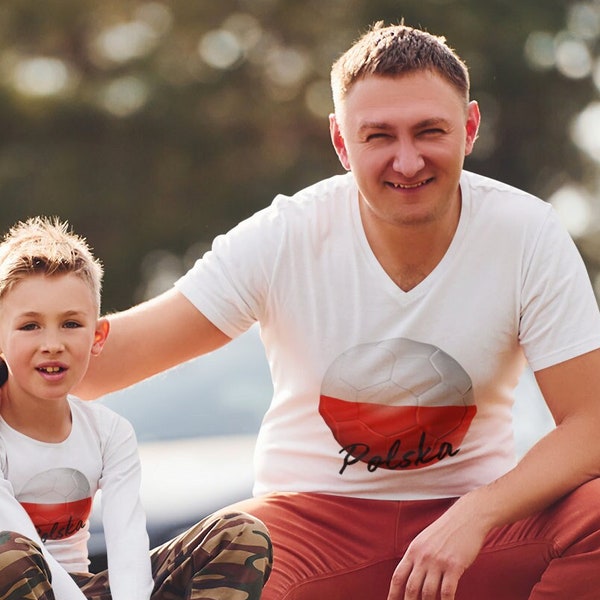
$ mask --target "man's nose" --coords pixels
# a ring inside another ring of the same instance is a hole
[[[425,162],[421,152],[417,145],[411,140],[404,140],[398,142],[395,152],[393,162],[393,169],[404,177],[409,179],[417,175],[423,169]]]

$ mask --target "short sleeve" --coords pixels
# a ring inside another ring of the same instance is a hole
[[[532,247],[532,251],[524,272],[522,285],[519,336],[527,360],[534,371],[548,367],[600,347],[600,315],[598,306],[586,268],[573,240],[560,222],[555,210],[549,210],[546,218]]]

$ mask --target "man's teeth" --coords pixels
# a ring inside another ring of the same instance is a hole
[[[399,189],[413,189],[421,186],[425,184],[426,182],[427,181],[423,181],[418,183],[412,184],[392,184],[394,188]]]

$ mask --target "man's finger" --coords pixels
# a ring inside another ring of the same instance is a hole
[[[412,571],[413,565],[403,559],[396,568],[392,576],[387,600],[405,600],[405,594],[406,584]]]

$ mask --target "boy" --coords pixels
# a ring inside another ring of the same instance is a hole
[[[91,357],[99,354],[109,332],[108,320],[99,318],[102,265],[93,256],[85,240],[68,231],[66,224],[36,217],[12,227],[0,247],[0,346],[9,372],[3,389],[0,416],[0,599],[35,598],[65,600],[91,598],[122,600],[173,598],[237,598],[242,590],[248,598],[258,599],[270,568],[270,540],[262,523],[242,513],[227,514],[203,522],[149,554],[145,518],[139,498],[140,468],[134,431],[126,420],[99,404],[82,402],[69,395],[86,371]],[[96,490],[102,489],[103,520],[108,552],[108,570],[97,574],[89,574],[87,554],[88,522]]]

